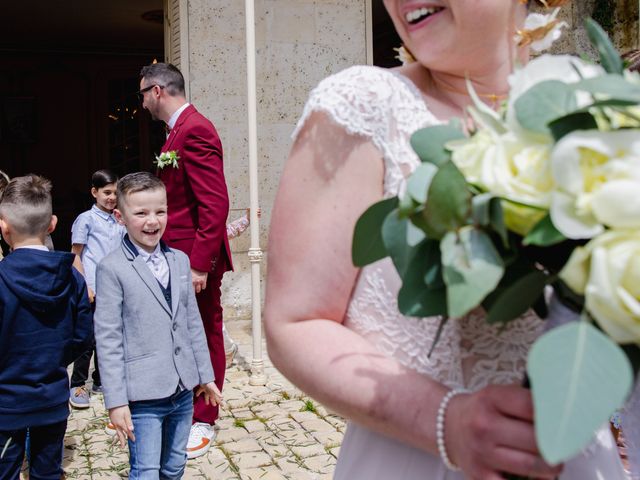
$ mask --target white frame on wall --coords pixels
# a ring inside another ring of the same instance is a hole
[[[373,9],[372,0],[365,0],[365,35],[366,57],[366,63],[369,65],[373,65],[373,18]]]

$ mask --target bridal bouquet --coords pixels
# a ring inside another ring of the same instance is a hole
[[[356,225],[353,247],[353,264],[363,266],[389,256],[403,281],[397,301],[403,315],[422,317],[459,318],[479,307],[485,308],[487,323],[505,326],[532,308],[543,318],[561,315],[576,320],[548,330],[531,348],[527,366],[535,406],[537,438],[542,455],[551,464],[562,462],[580,452],[615,410],[624,404],[633,386],[633,368],[640,365],[632,354],[640,343],[640,76],[625,70],[622,61],[602,29],[590,20],[586,28],[601,57],[601,67],[573,57],[542,55],[512,75],[510,97],[500,114],[483,104],[468,83],[474,106],[469,109],[476,129],[466,136],[458,122],[423,129],[414,134],[410,143],[422,161],[401,195],[378,202],[365,212]],[[552,286],[559,302],[549,316],[545,292]]]

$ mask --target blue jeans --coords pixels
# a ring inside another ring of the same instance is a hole
[[[8,443],[4,455],[0,460],[0,480],[18,480],[25,453],[25,447],[27,432],[29,432],[30,446],[29,478],[33,480],[59,480],[62,475],[63,444],[67,421],[64,421],[48,425],[31,427],[12,431],[0,431],[0,454]]]
[[[134,428],[135,442],[129,441],[130,463],[131,467],[129,476],[130,480],[180,479],[184,472],[187,457],[186,449],[192,421],[193,403],[193,396],[191,390],[186,390],[162,399],[133,402],[129,404]]]

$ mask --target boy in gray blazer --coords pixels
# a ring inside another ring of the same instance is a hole
[[[111,423],[115,426],[122,448],[128,438],[130,457],[130,479],[177,479],[182,477],[187,457],[186,450],[192,417],[193,401],[192,389],[198,386],[195,395],[204,394],[206,401],[216,405],[223,399],[216,385],[202,323],[192,286],[189,259],[183,252],[169,248],[160,240],[167,224],[167,203],[165,185],[149,172],[140,172],[127,175],[118,182],[116,218],[126,227],[127,233],[120,247],[104,258],[97,268],[96,285],[101,294],[97,299],[94,322],[96,342],[105,400]]]

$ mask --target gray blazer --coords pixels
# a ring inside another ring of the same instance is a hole
[[[192,285],[189,259],[183,252],[171,249],[161,244],[169,265],[172,309],[168,304],[156,279],[129,239],[125,237],[120,247],[108,255],[99,264],[96,275],[96,309],[94,317],[95,335],[106,409],[126,405],[131,401],[166,398],[174,393],[179,385],[187,389],[213,381],[214,375],[203,327]]]

